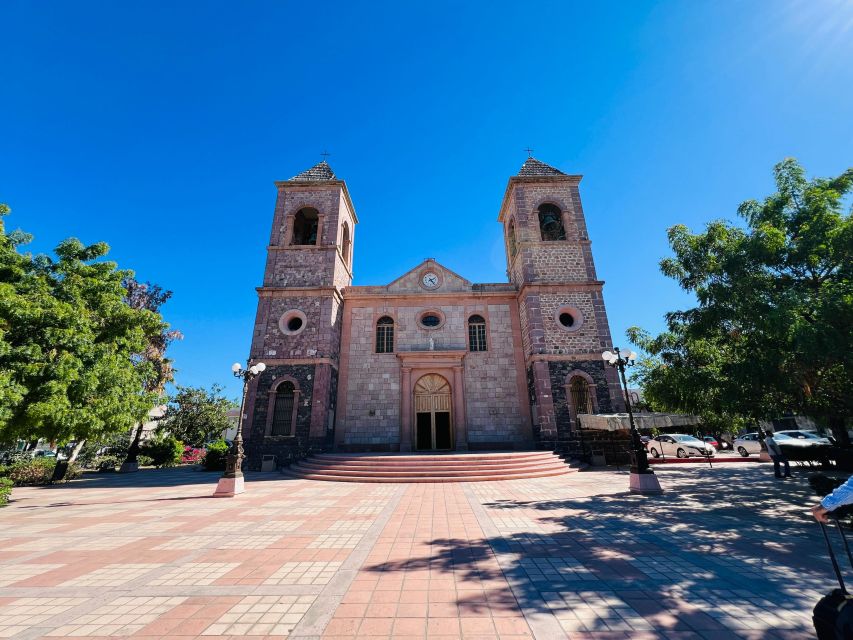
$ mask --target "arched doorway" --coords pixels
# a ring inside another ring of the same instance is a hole
[[[451,387],[445,378],[436,374],[428,374],[421,377],[415,384],[414,391],[415,425],[415,444],[417,450],[447,450],[453,448],[453,435],[451,411]]]

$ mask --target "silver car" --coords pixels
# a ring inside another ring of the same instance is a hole
[[[736,438],[733,443],[733,449],[739,453],[743,457],[747,457],[752,454],[760,454],[761,450],[761,442],[758,433],[749,433]]]
[[[650,440],[647,446],[649,452],[653,457],[657,458],[663,455],[674,455],[680,458],[715,456],[716,450],[714,447],[695,437],[684,434],[664,434],[656,437]]]

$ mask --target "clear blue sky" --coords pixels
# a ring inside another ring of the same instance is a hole
[[[34,251],[48,251],[66,236],[110,243],[114,261],[175,292],[164,314],[187,338],[172,349],[180,384],[228,383],[230,396],[238,391],[228,366],[247,355],[275,197],[274,183],[313,165],[328,148],[332,167],[347,182],[361,220],[355,235],[355,284],[385,283],[430,256],[474,281],[506,281],[498,208],[508,176],[517,172],[532,145],[536,157],[567,172],[584,174],[581,191],[614,337],[619,344],[630,324],[660,331],[664,313],[690,302],[657,268],[668,249],[664,231],[677,222],[698,230],[713,217],[733,218],[739,201],[771,192],[771,165],[793,155],[814,175],[838,174],[853,160],[853,3],[847,0],[488,3],[218,2],[3,1],[0,5],[0,199],[14,208],[8,224],[35,233]]]

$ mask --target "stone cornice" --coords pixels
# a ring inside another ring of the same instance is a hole
[[[604,285],[604,281],[580,281],[578,282],[552,283],[528,283],[522,284],[518,291],[518,297],[520,298],[532,291],[534,293],[552,293],[557,294],[569,291],[601,291]]]
[[[359,221],[345,182],[342,180],[295,180],[273,181],[278,190],[285,189],[292,191],[312,191],[322,190],[323,187],[339,187],[344,195],[345,199],[356,225]]]
[[[267,357],[256,357],[252,359],[255,362],[262,362],[268,366],[295,365],[327,364],[338,370],[338,360],[326,357],[287,358]]]
[[[380,300],[386,303],[396,301],[403,303],[410,303],[416,300],[421,306],[425,306],[448,303],[457,304],[466,300],[487,299],[493,301],[515,302],[518,294],[516,289],[501,291],[467,291],[432,293],[426,293],[422,291],[416,291],[412,293],[371,291],[352,291],[352,288],[348,287],[343,290],[343,297],[347,303],[357,303],[361,301],[375,302]]]
[[[575,186],[578,186],[584,176],[577,174],[571,175],[539,176],[512,176],[509,180],[500,206],[498,220],[499,222],[503,222],[506,208],[511,192],[517,184],[549,184],[565,182]]]
[[[602,361],[601,353],[591,353],[566,354],[533,354],[527,356],[525,362],[528,367],[533,363],[538,361],[551,362],[591,361]]]
[[[275,294],[286,294],[287,296],[326,297],[331,294],[336,297],[339,301],[342,299],[341,293],[335,286],[311,287],[269,287],[264,286],[255,288],[260,298],[275,297],[282,297]]]
[[[440,367],[448,367],[461,366],[463,360],[468,352],[465,348],[460,350],[422,351],[401,351],[396,353],[397,358],[401,360],[401,366],[407,368]]]

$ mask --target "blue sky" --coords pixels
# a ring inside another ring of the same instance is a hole
[[[812,175],[838,175],[853,159],[853,3],[843,0],[485,3],[109,2],[4,1],[0,6],[0,79],[0,198],[14,209],[7,223],[35,234],[34,251],[49,251],[66,236],[110,243],[112,260],[175,292],[164,314],[187,337],[172,350],[181,384],[227,383],[230,396],[238,392],[228,366],[247,355],[275,197],[274,184],[316,163],[325,148],[334,171],[347,182],[361,221],[355,233],[355,284],[386,283],[429,256],[474,281],[506,281],[501,230],[495,219],[508,177],[517,172],[530,145],[536,157],[569,173],[584,173],[581,193],[616,344],[631,324],[660,331],[663,314],[691,301],[658,271],[658,260],[669,253],[664,231],[679,222],[699,231],[711,218],[733,218],[740,201],[772,191],[771,166],[787,156],[797,157]]]

